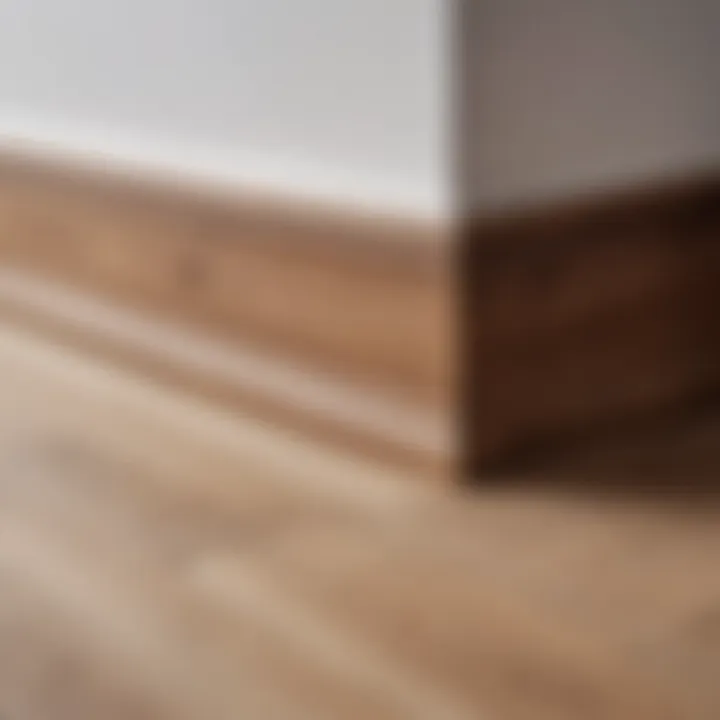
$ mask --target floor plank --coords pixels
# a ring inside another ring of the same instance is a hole
[[[566,487],[546,477],[463,493],[412,482],[236,416],[231,417],[9,327],[0,327],[0,716],[5,720],[171,720],[316,720],[484,720],[607,720],[714,719],[720,715],[720,691],[714,687],[720,669],[720,525],[713,502],[657,502],[657,497],[597,496],[588,491],[580,469],[570,469],[579,481]]]

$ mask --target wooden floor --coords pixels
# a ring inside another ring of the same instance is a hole
[[[713,493],[649,491],[635,494],[620,480],[688,475],[700,471],[675,455],[625,452],[619,473],[599,457],[592,473],[568,465],[563,475],[492,479],[472,493],[431,488],[324,451],[243,418],[230,417],[7,326],[0,326],[0,719],[5,720],[631,720],[670,718],[716,720],[720,715],[720,529]],[[706,471],[720,434],[704,428],[685,441]],[[608,472],[615,473],[617,492],[595,492]]]

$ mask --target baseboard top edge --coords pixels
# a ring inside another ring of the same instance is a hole
[[[597,215],[619,212],[631,212],[656,207],[684,204],[693,199],[715,199],[720,196],[720,167],[711,166],[686,172],[652,177],[622,184],[612,188],[600,188],[569,194],[564,197],[539,201],[535,203],[520,203],[496,208],[485,212],[467,213],[462,223],[466,229],[474,230],[479,229],[514,228],[526,224],[544,222],[571,222]]]
[[[342,231],[352,228],[353,234],[370,236],[378,234],[399,244],[442,246],[452,237],[457,220],[450,214],[414,212],[405,210],[393,211],[381,206],[338,198],[321,197],[310,194],[303,196],[288,190],[269,188],[265,185],[231,181],[202,171],[169,166],[109,152],[99,153],[45,141],[0,133],[0,174],[21,174],[35,178],[50,178],[85,187],[92,186],[145,196],[155,200],[169,200],[213,208],[220,213],[251,215],[255,222],[278,222],[325,226]]]

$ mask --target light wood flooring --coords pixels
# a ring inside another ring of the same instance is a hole
[[[720,714],[720,515],[712,493],[689,487],[702,474],[705,485],[720,477],[715,428],[698,428],[686,438],[683,454],[625,450],[611,462],[603,455],[584,470],[570,464],[556,476],[489,478],[473,491],[435,487],[342,457],[245,418],[231,416],[9,326],[0,326],[0,719],[5,720],[547,720],[717,720]],[[671,490],[647,487],[662,476]],[[616,489],[600,492],[610,473]],[[644,492],[628,492],[634,482],[646,486]]]

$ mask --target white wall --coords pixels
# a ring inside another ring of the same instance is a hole
[[[0,0],[0,140],[27,138],[185,171],[200,172],[210,177],[290,192],[362,203],[378,208],[434,216],[447,211],[446,104],[444,96],[447,71],[445,15],[449,4],[441,0]]]
[[[472,174],[470,203],[483,208],[513,203],[523,203],[665,174],[679,173],[718,161],[720,146],[720,39],[720,4],[715,0],[480,0],[473,25],[471,90],[474,109],[472,132],[466,139]]]
[[[472,206],[482,208],[565,195],[569,192],[693,168],[717,158],[720,147],[718,100],[720,1],[711,0],[121,0],[0,0],[0,143],[23,138],[199,176],[249,187],[362,204],[379,209],[435,217],[450,213],[450,138],[452,63],[460,60],[449,48],[452,38],[450,17],[454,3],[464,2],[478,14],[469,28],[473,50],[469,90],[476,114],[462,148],[473,176],[467,188]]]

